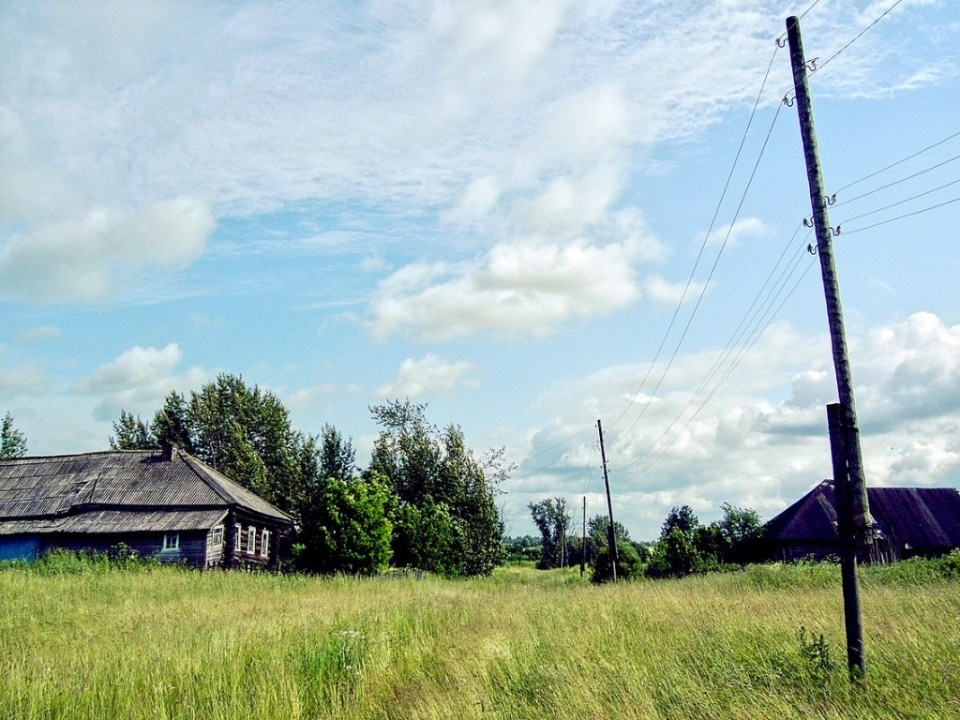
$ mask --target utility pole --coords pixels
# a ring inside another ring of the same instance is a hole
[[[616,568],[618,560],[618,556],[616,536],[612,508],[612,504],[603,436],[601,421],[598,419],[597,424],[599,436],[607,501],[608,506],[610,554],[612,566],[612,579],[615,584],[617,581],[617,572]]]
[[[843,427],[843,416],[842,407],[839,403],[827,405],[828,426],[830,434],[831,452],[834,475],[834,483],[837,512],[845,627],[847,644],[848,669],[852,678],[863,677],[866,672],[866,663],[856,559],[857,541],[856,529],[853,525],[847,458],[848,454],[847,443],[850,437],[848,429]]]
[[[585,573],[586,557],[586,498],[584,495],[582,503],[582,534],[581,551],[580,574],[582,578]]]
[[[839,400],[839,404],[829,409],[835,472],[835,493],[847,516],[839,521],[854,534],[851,583],[844,581],[844,602],[846,616],[856,613],[856,622],[847,622],[848,660],[853,674],[855,657],[860,657],[856,664],[861,675],[865,669],[862,634],[858,637],[851,637],[851,628],[860,626],[859,595],[856,582],[856,546],[870,543],[873,523],[867,497],[852,380],[832,244],[833,231],[828,216],[807,77],[807,73],[798,18],[792,15],[786,22],[799,122],[807,173],[808,183],[826,304]],[[841,536],[841,547],[847,542]]]

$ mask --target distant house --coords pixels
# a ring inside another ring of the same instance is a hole
[[[876,562],[891,562],[915,556],[938,556],[960,547],[960,492],[951,488],[896,488],[868,487],[867,492],[871,512],[877,524],[878,534],[866,560]],[[765,541],[773,558],[787,561],[810,557],[817,559],[838,553],[836,500],[833,481],[825,480],[767,523]]]
[[[53,548],[107,552],[122,542],[143,556],[154,556],[163,562],[175,562],[197,567],[276,567],[292,536],[295,523],[290,516],[187,453],[166,445],[162,450],[116,451],[45,457],[29,457],[0,461],[0,559],[32,559]]]

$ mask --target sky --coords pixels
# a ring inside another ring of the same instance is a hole
[[[873,486],[960,486],[960,201],[960,6],[948,0],[734,0],[370,2],[20,2],[0,1],[0,412],[11,412],[33,455],[105,450],[121,409],[150,419],[172,389],[189,394],[221,373],[234,373],[282,398],[295,428],[314,434],[330,423],[353,442],[364,466],[377,431],[369,407],[396,398],[426,404],[430,422],[459,425],[478,456],[500,446],[513,469],[499,496],[508,534],[533,534],[527,503],[560,496],[577,515],[606,512],[597,421],[602,423],[614,514],[636,540],[654,539],[669,508],[688,503],[704,523],[720,518],[722,502],[751,508],[767,520],[831,474],[825,405],[837,399],[818,258],[808,252],[810,203],[786,46],[781,49],[787,16],[800,15],[806,57],[818,59],[809,81],[831,221],[860,424],[867,483]]]

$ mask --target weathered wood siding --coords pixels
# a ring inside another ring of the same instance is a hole
[[[51,536],[47,540],[45,549],[60,548],[80,552],[99,552],[108,553],[119,545],[124,544],[134,550],[142,557],[155,557],[162,563],[181,563],[196,567],[203,567],[206,563],[206,541],[207,533],[203,531],[179,532],[179,547],[175,550],[163,551],[164,533],[76,535],[67,535]]]

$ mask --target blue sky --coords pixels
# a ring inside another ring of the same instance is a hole
[[[791,89],[788,51],[775,45],[788,15],[803,13],[812,3],[754,1],[547,2],[190,3],[2,3],[0,18],[0,410],[12,412],[34,455],[103,450],[121,408],[149,418],[169,391],[195,389],[224,371],[277,392],[305,433],[330,423],[355,441],[364,465],[376,430],[367,407],[391,397],[426,402],[431,421],[459,423],[476,452],[502,445],[517,468],[502,489],[508,532],[532,533],[526,503],[555,495],[593,514],[604,510],[596,420],[603,420],[616,515],[638,539],[653,538],[671,505],[689,503],[704,521],[719,517],[721,502],[750,506],[769,518],[831,472],[823,406],[836,398],[819,273],[802,220],[810,211],[795,109],[779,102]],[[960,120],[960,8],[945,0],[819,1],[801,20],[807,58],[821,58],[811,83],[826,186],[839,196],[830,218],[844,230],[835,241],[869,485],[960,485],[960,261],[956,248],[960,202]]]

